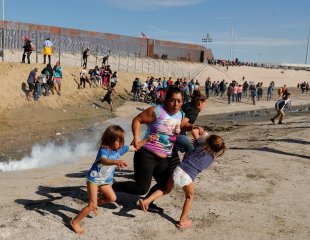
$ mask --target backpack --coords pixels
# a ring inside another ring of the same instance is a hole
[[[30,47],[31,51],[35,51],[35,45],[32,43],[30,43]]]

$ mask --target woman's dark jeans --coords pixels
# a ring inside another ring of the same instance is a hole
[[[135,152],[134,159],[134,181],[116,182],[113,184],[113,188],[115,191],[119,191],[137,195],[142,195],[146,194],[149,190],[152,182],[152,177],[154,177],[156,183],[151,189],[149,194],[161,188],[165,187],[168,180],[179,161],[179,157],[162,158],[158,157],[153,153],[148,150],[142,148]]]

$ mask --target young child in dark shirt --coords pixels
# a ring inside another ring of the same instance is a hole
[[[185,154],[183,161],[182,160],[174,171],[173,176],[169,180],[165,188],[156,191],[146,199],[140,199],[139,202],[141,209],[147,212],[149,204],[156,199],[160,197],[169,193],[173,189],[174,185],[182,187],[186,197],[183,207],[182,213],[179,222],[175,225],[180,228],[186,228],[192,225],[192,221],[188,218],[188,214],[190,210],[192,203],[194,195],[194,184],[193,182],[198,174],[202,171],[210,166],[213,162],[214,158],[222,156],[226,150],[226,146],[224,140],[220,137],[216,135],[209,135],[205,133],[197,139],[197,143],[194,150]],[[196,129],[197,133],[195,134],[198,135],[199,133],[199,129]]]

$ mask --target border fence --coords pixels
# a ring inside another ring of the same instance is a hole
[[[24,43],[24,37],[28,35],[35,47],[35,62],[39,62],[38,56],[42,53],[44,40],[49,37],[54,45],[54,53],[60,61],[62,56],[66,54],[81,55],[86,48],[90,48],[91,54],[96,58],[96,62],[100,56],[127,57],[132,57],[159,59],[196,62],[204,62],[209,59],[213,59],[212,51],[200,45],[191,44],[135,37],[112,34],[57,27],[8,21],[0,21],[1,27],[1,51],[2,61],[6,61],[6,51],[22,51],[22,47]]]

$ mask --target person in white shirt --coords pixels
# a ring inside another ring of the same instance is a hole
[[[85,68],[84,66],[80,73],[80,83],[78,87],[79,89],[81,88],[85,88],[86,82],[88,82],[91,88],[91,84],[87,76],[86,66]]]
[[[53,43],[51,42],[49,37],[44,41],[43,48],[43,61],[44,59],[43,63],[46,64],[46,56],[48,56],[48,60],[50,65],[51,63],[51,55],[53,51]]]

